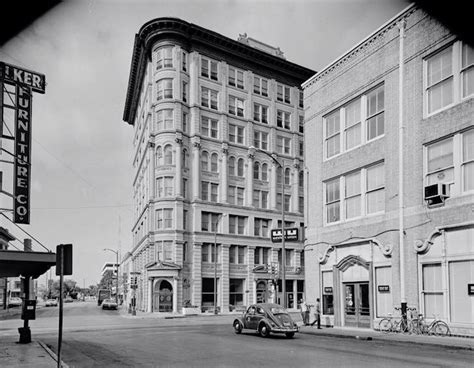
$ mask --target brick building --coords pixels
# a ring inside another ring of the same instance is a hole
[[[133,232],[133,244],[123,269],[137,274],[136,300],[138,309],[150,312],[181,312],[183,305],[195,305],[203,311],[213,310],[215,294],[217,307],[225,312],[256,301],[273,300],[274,294],[270,265],[282,260],[281,246],[269,240],[270,229],[278,228],[282,202],[285,206],[287,227],[300,227],[303,221],[303,113],[301,83],[313,75],[313,71],[287,61],[280,50],[243,35],[236,41],[211,31],[175,18],[158,18],[143,25],[135,39],[124,116],[124,121],[134,126],[133,193],[135,206]],[[295,309],[295,300],[303,295],[304,284],[302,241],[286,244],[287,278],[286,288],[288,305]],[[284,173],[271,158],[273,152],[285,168]],[[281,180],[285,182],[284,195],[279,191]]]
[[[405,303],[410,307],[415,307],[429,319],[434,315],[447,321],[453,330],[459,333],[474,333],[474,63],[474,50],[420,9],[411,5],[303,84],[305,108],[305,162],[308,178],[306,249],[306,292],[308,300],[322,299],[323,324],[342,326],[377,327],[379,319]]]

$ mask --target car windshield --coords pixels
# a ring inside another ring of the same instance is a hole
[[[270,309],[271,313],[275,315],[280,314],[287,314],[287,312],[285,308],[279,307],[273,307],[271,308]]]

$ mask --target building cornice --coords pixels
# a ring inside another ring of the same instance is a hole
[[[188,51],[195,50],[206,50],[215,55],[219,55],[224,60],[239,60],[248,65],[253,66],[257,69],[264,69],[277,76],[284,82],[300,86],[302,82],[306,80],[317,72],[260,50],[212,31],[176,18],[165,17],[154,19],[144,24],[136,35],[133,48],[129,79],[123,119],[127,123],[133,125],[138,102],[140,89],[147,65],[147,61],[150,61],[152,47],[159,40],[178,40]]]
[[[361,51],[374,44],[374,42],[382,37],[390,30],[396,26],[402,20],[406,19],[418,9],[415,4],[411,4],[376,30],[349,50],[322,69],[302,84],[303,90],[318,81],[323,77],[335,71],[358,55]]]

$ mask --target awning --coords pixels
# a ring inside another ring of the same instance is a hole
[[[0,277],[9,277],[28,276],[34,279],[37,278],[49,270],[49,268],[56,265],[56,253],[48,252],[30,252],[20,251],[0,250]]]

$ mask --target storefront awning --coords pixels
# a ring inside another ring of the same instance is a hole
[[[49,268],[56,265],[56,254],[51,252],[30,252],[20,251],[0,250],[0,277],[9,277],[28,276],[34,279],[37,278],[49,270]]]

